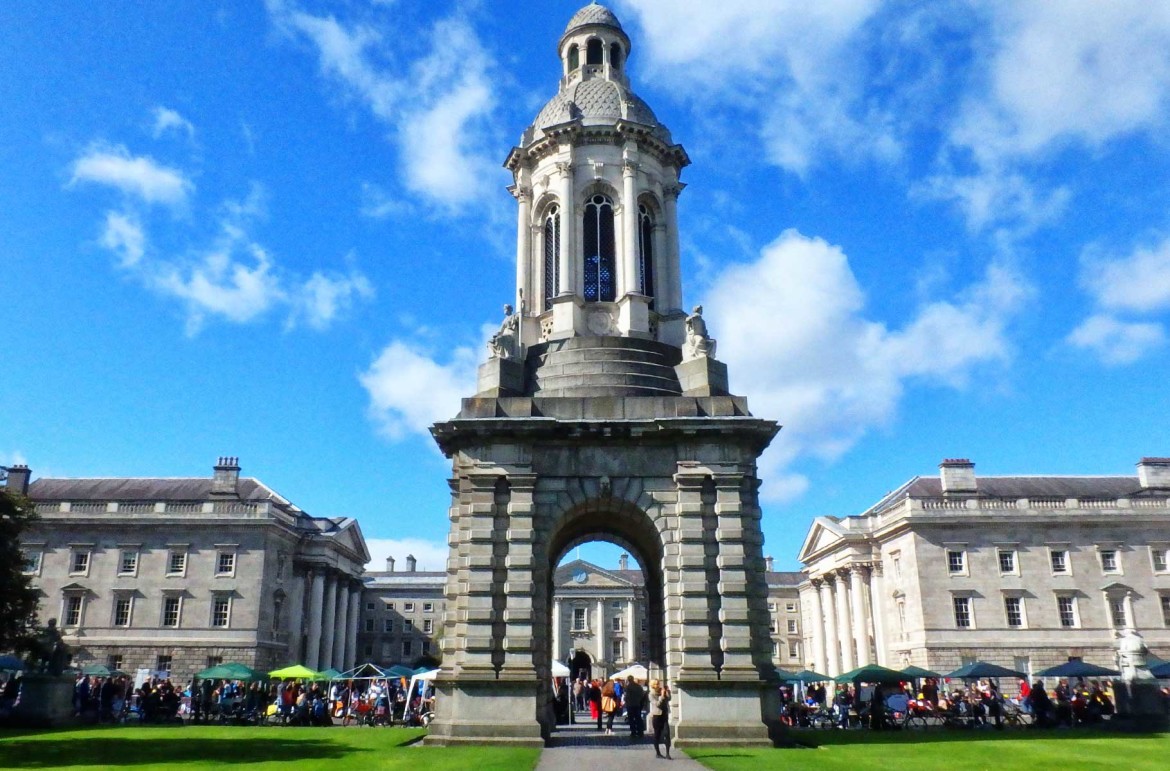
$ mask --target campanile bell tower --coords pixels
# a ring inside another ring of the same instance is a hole
[[[745,398],[732,395],[700,308],[683,311],[676,202],[688,157],[648,105],[631,90],[627,68],[632,42],[611,10],[592,2],[573,15],[556,46],[561,66],[557,90],[506,158],[518,209],[516,293],[480,367],[476,395],[465,399],[456,418],[432,426],[432,434],[452,464],[449,551],[438,707],[427,741],[440,744],[492,742],[535,745],[555,739],[556,724],[551,712],[553,574],[562,557],[578,544],[601,539],[620,545],[643,569],[648,610],[642,647],[614,650],[612,659],[648,666],[651,678],[668,681],[674,690],[672,721],[678,744],[766,744],[779,712],[769,630],[756,461],[780,428],[775,422],[751,416]]]

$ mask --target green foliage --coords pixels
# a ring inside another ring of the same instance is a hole
[[[216,726],[105,726],[49,731],[0,731],[0,769],[72,769],[76,771],[128,766],[145,771],[149,769],[213,769],[221,771],[226,767],[245,767],[251,771],[288,771],[292,769],[328,769],[332,771],[390,769],[440,771],[524,771],[534,769],[540,750],[502,747],[460,747],[448,748],[407,746],[426,734],[425,729],[385,728],[319,728]]]
[[[36,518],[34,506],[28,499],[5,490],[0,490],[0,651],[15,649],[31,634],[36,623],[38,596],[29,576],[24,574],[25,560],[20,547],[20,536]]]

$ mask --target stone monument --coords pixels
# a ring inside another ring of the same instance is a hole
[[[13,708],[10,718],[12,724],[42,727],[54,727],[69,723],[73,717],[72,699],[74,688],[74,677],[63,673],[71,658],[71,651],[63,641],[55,619],[50,619],[47,625],[31,643],[21,682],[19,700]]]
[[[645,572],[648,609],[648,659],[630,649],[624,659],[643,663],[673,687],[672,729],[678,744],[769,744],[779,713],[769,630],[756,461],[780,428],[775,422],[750,415],[746,399],[729,393],[726,366],[714,359],[715,347],[699,308],[689,316],[682,310],[677,205],[687,155],[646,103],[630,90],[627,65],[632,43],[612,12],[594,2],[574,14],[558,44],[562,70],[558,89],[507,157],[518,207],[516,314],[509,309],[479,374],[478,393],[464,400],[456,418],[432,426],[432,435],[453,463],[442,670],[437,681],[438,709],[427,743],[499,743],[538,746],[556,729],[549,714],[553,573],[562,556],[579,543],[602,537],[636,554]],[[604,608],[589,609],[590,623],[602,623]],[[511,333],[525,344],[508,347]]]
[[[1147,665],[1149,650],[1140,634],[1132,626],[1116,632],[1117,660],[1121,678],[1115,684],[1116,707],[1119,716],[1131,722],[1135,728],[1164,729],[1168,721],[1159,682],[1154,678]]]

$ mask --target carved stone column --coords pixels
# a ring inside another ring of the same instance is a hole
[[[680,268],[680,256],[677,209],[677,198],[685,186],[682,182],[664,186],[663,190],[666,218],[668,258],[665,263],[670,267],[664,276],[659,296],[663,303],[659,306],[662,311],[682,308],[682,298]]]
[[[323,623],[321,649],[319,666],[323,669],[331,667],[333,658],[334,644],[337,629],[336,608],[337,580],[333,573],[327,573],[324,590],[324,607],[322,615]]]
[[[874,647],[876,663],[883,666],[889,666],[886,645],[885,621],[887,604],[884,595],[884,579],[881,562],[875,562],[871,567],[869,577],[869,605],[874,627]]]
[[[348,617],[349,631],[347,637],[347,644],[344,665],[344,669],[351,669],[357,665],[357,640],[360,628],[360,613],[362,594],[360,585],[352,587],[349,596],[349,608]]]
[[[518,203],[517,274],[517,296],[515,306],[518,313],[522,312],[520,294],[528,306],[530,312],[535,313],[541,310],[534,306],[533,285],[534,272],[533,267],[535,262],[532,250],[532,227],[531,218],[532,192],[530,187],[516,186],[511,190]]]
[[[307,638],[305,654],[305,665],[310,669],[317,670],[320,662],[320,654],[323,631],[323,601],[325,585],[325,575],[322,568],[314,567],[312,571],[310,592],[309,615]]]
[[[821,596],[823,581],[819,579],[812,579],[812,589],[808,594],[811,605],[810,631],[812,647],[813,669],[818,672],[828,674],[828,668],[826,656],[826,639],[824,609]]]
[[[637,278],[638,274],[638,251],[637,244],[638,206],[636,189],[637,165],[627,159],[623,164],[622,234],[623,256],[621,273],[622,283],[619,295],[640,292]]]
[[[822,673],[834,677],[846,671],[841,668],[840,645],[837,629],[837,615],[834,586],[836,582],[836,577],[830,573],[824,575],[821,588],[822,594],[822,601],[825,611],[826,668]]]
[[[561,213],[560,284],[557,294],[570,294],[576,292],[575,248],[576,216],[574,171],[570,149],[570,161],[557,164]]]
[[[599,599],[596,604],[596,625],[595,629],[596,635],[596,653],[598,662],[604,661],[608,660],[605,649],[605,644],[604,601]]]
[[[835,583],[836,605],[839,642],[841,653],[841,661],[842,673],[850,671],[855,668],[853,652],[853,641],[851,632],[849,595],[846,576],[849,571],[845,570],[838,574]]]
[[[860,565],[855,565],[849,573],[850,581],[852,620],[853,635],[857,656],[856,665],[859,667],[871,664],[869,636],[870,623],[866,613],[866,606],[862,589],[864,581],[863,571],[868,570]]]
[[[340,671],[346,670],[345,657],[348,642],[349,626],[348,622],[349,604],[349,592],[348,581],[345,576],[341,576],[337,587],[336,610],[336,635],[334,645],[334,653],[331,666]]]

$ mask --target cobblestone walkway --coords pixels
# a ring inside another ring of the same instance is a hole
[[[672,750],[673,761],[655,758],[653,745],[649,735],[634,743],[631,739],[626,724],[615,721],[613,736],[596,730],[596,723],[589,722],[587,712],[581,714],[585,722],[558,727],[549,744],[542,752],[537,771],[579,771],[583,768],[602,769],[606,771],[643,771],[660,767],[665,771],[697,770],[704,767],[680,751]]]

